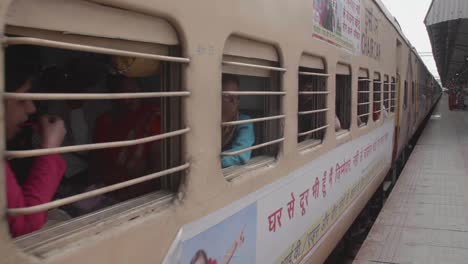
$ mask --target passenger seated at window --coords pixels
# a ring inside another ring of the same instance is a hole
[[[252,123],[248,123],[235,126],[223,126],[222,131],[222,148],[223,152],[231,152],[236,151],[250,147],[254,144],[255,138],[254,127]],[[236,95],[222,95],[222,122],[227,122],[239,120],[245,120],[250,119],[250,117],[239,112],[239,97]],[[251,159],[252,151],[247,151],[234,156],[224,156],[222,159],[222,168],[224,168],[236,165],[242,165]],[[223,74],[222,81],[222,91],[239,91],[240,85],[239,79],[236,76],[232,75]]]
[[[94,143],[118,141],[133,140],[153,136],[161,133],[161,121],[159,104],[154,101],[145,101],[141,99],[123,99],[113,101],[113,108],[110,112],[102,114],[97,120],[94,133]],[[147,174],[156,172],[159,168],[160,160],[160,145],[157,141],[144,144],[140,144],[128,147],[112,148],[95,151],[95,155],[92,159],[93,165],[92,179],[95,183],[109,185],[133,179]],[[136,79],[121,76],[109,77],[108,86],[110,91],[116,93],[131,93],[144,92]],[[155,181],[151,181],[129,187],[109,194],[118,200],[123,200],[136,197],[143,194],[156,190]]]
[[[7,208],[17,208],[28,207],[46,203],[51,201],[67,167],[64,161],[59,155],[54,154],[38,157],[33,160],[32,166],[24,182],[20,184],[17,179],[15,173],[9,166],[9,162],[5,161],[6,174]],[[5,49],[5,62],[6,66],[5,79],[5,91],[10,92],[22,93],[31,92],[36,75],[36,71],[39,67],[39,54],[35,48],[28,46],[13,46]],[[5,107],[5,130],[7,141],[13,140],[18,133],[28,120],[30,115],[36,112],[35,104],[29,100],[20,100],[8,99],[4,101]],[[64,122],[57,117],[43,115],[38,118],[39,129],[41,136],[41,148],[60,148],[66,132]],[[47,211],[23,216],[8,217],[10,232],[14,237],[30,233],[43,227],[47,218]]]
[[[338,116],[335,115],[335,132],[337,132],[341,130],[342,128],[341,129],[341,124],[339,119]]]
[[[51,67],[46,70],[42,78],[43,87],[47,87],[47,92],[54,93],[88,93],[90,88],[95,86],[104,80],[106,70],[103,63],[102,63],[87,56],[71,58],[63,67]],[[95,116],[90,116],[89,111],[85,111],[89,105],[89,101],[79,100],[62,100],[48,102],[47,107],[47,113],[59,116],[64,120],[67,131],[63,144],[64,146],[81,145],[91,143],[91,133],[89,125],[95,123]],[[64,177],[68,179],[73,177],[77,178],[75,182],[82,182],[83,176],[87,173],[88,165],[88,152],[84,151],[80,152],[67,153],[62,155],[67,164],[67,170]]]
[[[317,109],[318,105],[313,100],[318,101],[315,95],[307,94],[303,94],[305,95],[300,95],[299,100],[299,111],[309,111]],[[314,126],[313,118],[316,118],[316,115],[303,115],[299,117],[299,132],[304,132],[312,130],[319,127]],[[315,91],[314,89],[313,78],[300,76],[300,91],[309,92]],[[312,138],[312,134],[309,134],[305,136],[303,140],[308,140]]]

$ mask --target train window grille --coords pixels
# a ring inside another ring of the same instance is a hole
[[[382,81],[379,73],[375,73],[374,75],[373,86],[373,120],[376,121],[380,118],[382,110],[381,106],[382,104],[382,91],[381,87],[382,85]]]
[[[396,101],[397,94],[396,85],[396,81],[395,77],[393,77],[391,78],[390,91],[390,113],[395,113]]]
[[[278,153],[280,145],[284,140],[282,133],[282,124],[285,117],[281,108],[281,99],[287,93],[282,91],[280,85],[281,75],[287,69],[279,67],[278,61],[274,61],[257,58],[247,58],[230,54],[224,54],[222,62],[223,72],[223,78],[230,76],[239,80],[239,87],[238,91],[222,91],[222,104],[225,104],[224,99],[231,97],[236,97],[239,101],[239,113],[244,115],[245,118],[231,121],[223,121],[221,125],[222,135],[225,134],[224,131],[235,129],[240,125],[247,124],[253,124],[255,137],[253,145],[240,149],[230,149],[229,144],[224,144],[226,138],[222,136],[223,145],[225,145],[222,150],[220,156],[224,175],[227,180],[231,180],[242,174],[243,171],[253,169],[275,160]],[[244,153],[250,153],[250,158],[245,162],[241,164],[231,165],[225,165],[223,161]]]
[[[404,92],[403,105],[403,109],[405,110],[407,109],[408,99],[408,83],[405,79],[404,86]]]
[[[87,189],[83,191],[74,190],[71,195],[65,196],[57,192],[57,198],[53,201],[34,206],[21,208],[9,208],[6,213],[10,216],[16,216],[29,215],[59,208],[66,211],[71,208],[77,203],[94,197],[122,193],[124,198],[109,206],[116,208],[113,212],[121,212],[118,210],[127,210],[123,202],[131,199],[140,201],[142,196],[158,197],[167,200],[165,194],[172,196],[178,189],[184,172],[190,167],[190,163],[183,160],[182,153],[182,137],[190,131],[189,127],[183,126],[182,109],[183,98],[190,96],[190,92],[183,89],[181,79],[182,66],[190,62],[190,58],[180,57],[180,49],[179,45],[169,46],[158,44],[153,45],[163,46],[167,53],[162,54],[136,51],[138,44],[133,45],[131,50],[94,46],[83,41],[78,44],[25,35],[16,33],[3,39],[8,46],[21,45],[27,45],[39,48],[42,53],[50,55],[56,52],[61,56],[69,52],[71,58],[79,54],[89,58],[107,58],[101,60],[110,63],[110,58],[129,58],[130,61],[138,58],[148,61],[156,61],[159,65],[158,76],[154,81],[149,81],[141,91],[135,92],[123,92],[109,93],[107,89],[92,93],[82,90],[72,93],[62,90],[33,93],[2,92],[3,99],[20,100],[31,100],[42,106],[56,102],[90,102],[96,105],[110,104],[124,100],[141,100],[153,104],[158,102],[158,109],[152,108],[152,115],[160,115],[160,133],[143,133],[143,136],[129,139],[72,145],[43,149],[14,150],[10,149],[4,152],[4,158],[11,161],[53,154],[67,155],[77,153],[91,153],[113,149],[120,149],[137,148],[146,144],[159,143],[157,160],[148,163],[159,163],[157,170],[143,169],[143,174],[115,183],[102,185],[91,190]],[[121,74],[131,68],[115,68],[116,65],[106,64],[105,80],[109,80],[109,74]],[[142,185],[151,186],[151,191],[129,196],[125,195],[128,190]],[[60,225],[60,230],[54,230],[54,234],[60,231],[69,232],[68,225]],[[74,210],[72,216],[77,217],[83,215]],[[101,208],[89,210],[85,214],[96,210],[100,212]],[[75,186],[72,180],[71,187]],[[152,195],[156,191],[157,195]],[[114,40],[105,40],[110,42]]]
[[[363,126],[367,124],[369,120],[370,112],[370,104],[371,106],[370,97],[371,92],[370,89],[370,85],[371,79],[369,79],[368,72],[367,70],[361,70],[362,72],[358,80],[358,104],[357,108],[358,122],[358,126]]]
[[[383,99],[383,105],[384,109],[388,114],[390,111],[391,98],[390,91],[390,82],[389,77],[390,76],[386,75],[384,76],[384,80]]]
[[[349,130],[351,125],[351,120],[352,86],[352,82],[351,71],[348,65],[343,65],[337,64],[341,67],[338,68],[347,69],[343,71],[336,74],[336,98],[335,102],[336,116],[339,120],[341,125],[340,130]]]
[[[330,75],[325,73],[324,69],[314,69],[300,66],[299,71],[298,110],[298,142],[310,141],[313,143],[319,144],[323,142],[326,130],[329,126],[326,121],[329,108],[327,108],[327,99],[329,92],[326,87],[327,79]]]

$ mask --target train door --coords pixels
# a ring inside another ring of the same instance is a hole
[[[412,58],[413,56],[411,52],[410,52],[408,57],[408,61],[405,81],[404,102],[403,102],[406,107],[406,123],[405,121],[406,129],[406,134],[404,143],[406,144],[411,137],[412,133],[412,124],[414,121],[413,117],[414,111],[414,103],[413,99],[414,95],[414,75],[413,71]],[[411,100],[410,97],[409,99],[410,95],[409,89],[411,89]]]
[[[396,99],[395,108],[396,106],[395,115],[395,119],[394,140],[393,154],[392,161],[396,160],[398,152],[399,139],[400,131],[400,119],[401,105],[400,101],[401,85],[401,80],[399,72],[397,72],[396,77]]]
[[[400,130],[400,123],[401,101],[400,97],[401,85],[400,79],[401,81],[400,74],[402,65],[402,43],[398,38],[396,41],[396,62],[395,60],[396,68],[396,81],[395,79],[396,85],[396,89],[396,93],[395,98],[396,96],[396,102],[394,102],[396,108],[395,111],[396,114],[394,134],[394,141],[393,154],[392,161],[395,161],[397,157],[398,153],[399,140]]]

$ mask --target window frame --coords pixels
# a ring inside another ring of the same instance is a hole
[[[393,114],[396,112],[396,106],[397,108],[396,102],[397,104],[397,98],[396,77],[392,76],[391,78],[390,89],[390,113]]]
[[[374,72],[373,83],[373,87],[372,92],[373,90],[372,103],[373,107],[372,108],[372,119],[375,123],[382,119],[382,86],[383,82],[381,73],[376,71]],[[376,115],[377,113],[377,117],[375,117]]]
[[[338,118],[340,122],[341,128],[339,131],[335,131],[337,138],[351,131],[352,125],[352,100],[353,102],[352,91],[353,87],[352,82],[352,69],[350,64],[338,62],[337,65],[337,70],[335,73],[335,118],[339,117]],[[342,95],[347,102],[346,103],[338,104],[338,100],[342,100],[341,97],[339,99],[338,94],[339,82],[344,82],[344,87],[342,91]],[[343,120],[346,120],[347,126],[343,129]],[[347,119],[345,119],[340,115],[345,114]],[[343,113],[338,114],[341,109]],[[339,77],[344,79],[338,79]],[[343,106],[343,109],[339,108]]]
[[[372,81],[369,76],[369,70],[364,68],[359,68],[358,87],[358,91],[357,114],[357,121],[359,127],[366,127],[369,123],[369,117],[372,115],[371,110],[371,93],[372,93],[370,84]],[[361,120],[361,125],[359,126],[359,121],[362,117],[366,117],[365,122]],[[361,109],[368,109],[364,111]]]
[[[298,70],[298,119],[297,126],[298,130],[297,141],[300,150],[309,148],[313,148],[324,144],[326,137],[326,132],[330,125],[327,120],[327,114],[330,110],[328,103],[328,97],[330,94],[328,87],[328,79],[331,75],[327,73],[325,60],[323,58],[306,54],[302,54]],[[322,82],[324,86],[318,87],[314,87],[314,91],[305,91],[301,90],[301,78],[307,78],[308,75],[311,78],[317,78],[311,81],[319,83]],[[301,116],[309,116],[316,117],[318,115],[323,115],[318,121],[314,117],[314,125],[312,125],[311,129],[306,131],[300,131],[301,125]],[[314,96],[313,101],[314,109],[302,110],[300,109],[301,101],[301,95],[309,95]],[[320,139],[314,138],[314,134],[319,136],[321,132],[322,135]],[[306,137],[308,136],[312,137],[301,140],[302,137]],[[315,109],[316,105],[324,105],[323,106],[317,106],[320,108]],[[320,124],[322,120],[324,124]]]
[[[14,151],[4,151],[4,158],[8,159],[13,158],[36,157],[44,155],[76,152],[139,145],[159,140],[164,141],[180,137],[178,150],[179,164],[129,180],[63,198],[50,201],[39,205],[21,208],[7,208],[7,214],[12,216],[25,215],[46,211],[89,198],[119,190],[158,178],[172,177],[168,181],[176,181],[177,187],[169,191],[156,189],[147,194],[143,194],[131,199],[120,201],[116,204],[99,209],[89,214],[78,216],[52,227],[40,229],[26,235],[14,239],[26,252],[34,254],[44,246],[41,241],[45,240],[48,246],[62,242],[72,235],[77,235],[81,239],[86,231],[95,227],[89,224],[89,221],[117,221],[116,217],[124,213],[126,220],[129,213],[141,215],[142,210],[162,208],[168,204],[175,198],[182,179],[190,167],[190,164],[183,153],[184,145],[183,137],[190,131],[190,127],[182,127],[184,118],[182,112],[184,101],[180,100],[177,113],[180,117],[181,128],[173,131],[163,132],[166,127],[163,118],[161,125],[163,133],[133,140],[129,140],[41,149]],[[177,67],[190,63],[190,58],[163,53],[144,52],[149,45],[156,45],[156,51],[160,51],[158,43],[141,43],[143,50],[133,49],[141,44],[131,40],[112,39],[103,37],[69,34],[63,36],[63,40],[57,39],[54,31],[31,28],[18,28],[7,25],[7,35],[10,29],[14,31],[14,37],[4,37],[4,42],[8,45],[28,45],[60,49],[71,51],[81,51],[90,53],[141,58],[160,61],[162,63],[176,63]],[[180,90],[170,91],[165,91],[166,86],[159,92],[117,93],[29,93],[1,92],[2,99],[35,100],[115,100],[129,98],[135,99],[140,98],[184,98],[190,96],[190,91],[186,90],[182,81],[183,71],[181,66],[177,76]],[[97,43],[118,43],[118,47],[111,45],[107,49]],[[176,161],[170,156],[161,162],[171,164]],[[129,43],[133,43],[129,49],[123,47]],[[100,226],[100,230],[106,230],[109,226]],[[169,104],[161,102],[161,108]],[[32,32],[37,32],[32,36],[28,35]],[[56,233],[61,229],[65,233]],[[73,43],[73,38],[79,43]],[[114,213],[108,215],[109,211]]]
[[[273,147],[277,149],[273,156],[263,155],[251,157],[249,161],[244,164],[221,168],[225,180],[230,181],[234,180],[248,171],[254,170],[271,164],[276,162],[281,152],[282,143],[285,141],[283,124],[286,116],[282,107],[283,98],[286,94],[282,86],[282,74],[286,73],[286,68],[282,68],[277,48],[268,43],[259,42],[255,40],[245,39],[236,35],[232,35],[226,40],[221,63],[221,75],[228,74],[239,76],[268,77],[271,80],[270,87],[270,91],[247,91],[229,92],[221,91],[220,100],[225,95],[250,96],[278,97],[279,114],[277,115],[227,122],[221,122],[221,127],[226,126],[232,126],[245,123],[256,123],[265,122],[266,127],[273,127],[273,137],[276,133],[276,138],[262,143],[255,142],[252,146],[233,152],[220,151],[220,165],[223,157],[228,156],[234,156],[249,151],[253,151]],[[278,121],[278,125],[272,124],[268,124],[269,121]],[[270,135],[265,134],[261,137],[269,137]],[[276,85],[277,90],[271,90]],[[271,111],[271,109],[265,109],[265,111]]]

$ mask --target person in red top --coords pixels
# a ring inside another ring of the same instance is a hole
[[[120,141],[133,140],[156,135],[161,133],[160,122],[161,124],[159,104],[152,102],[146,102],[140,99],[125,99],[114,101],[114,106],[112,111],[103,114],[97,119],[94,134],[94,143]],[[160,152],[158,141],[144,144],[140,144],[128,147],[112,148],[96,151],[94,160],[94,172],[92,175],[97,181],[106,185],[110,185],[140,177],[147,174],[156,172],[159,168]],[[110,78],[108,82],[109,88],[112,92],[123,93],[129,93],[142,92],[142,88],[139,85],[136,79],[120,76]],[[130,187],[114,192],[110,195],[119,200],[123,200],[135,197],[149,192],[155,190],[155,181],[150,181]]]
[[[19,184],[14,172],[7,161],[5,161],[6,177],[7,208],[18,208],[34,206],[51,201],[64,174],[66,165],[63,159],[58,155],[46,155],[34,159],[28,175],[23,184]],[[23,93],[30,92],[33,83],[38,60],[37,54],[33,47],[27,46],[12,46],[5,49],[5,58],[6,68],[5,76],[6,80],[5,85],[5,91],[10,92]],[[19,100],[7,99],[5,102],[5,133],[8,141],[12,140],[19,131],[21,127],[36,110],[35,106],[31,100]],[[43,116],[38,119],[42,141],[42,148],[52,148],[60,146],[66,133],[63,121],[59,118],[47,116]],[[26,234],[40,229],[45,223],[47,219],[47,211],[33,214],[20,216],[9,216],[8,221],[11,235],[14,237]]]

